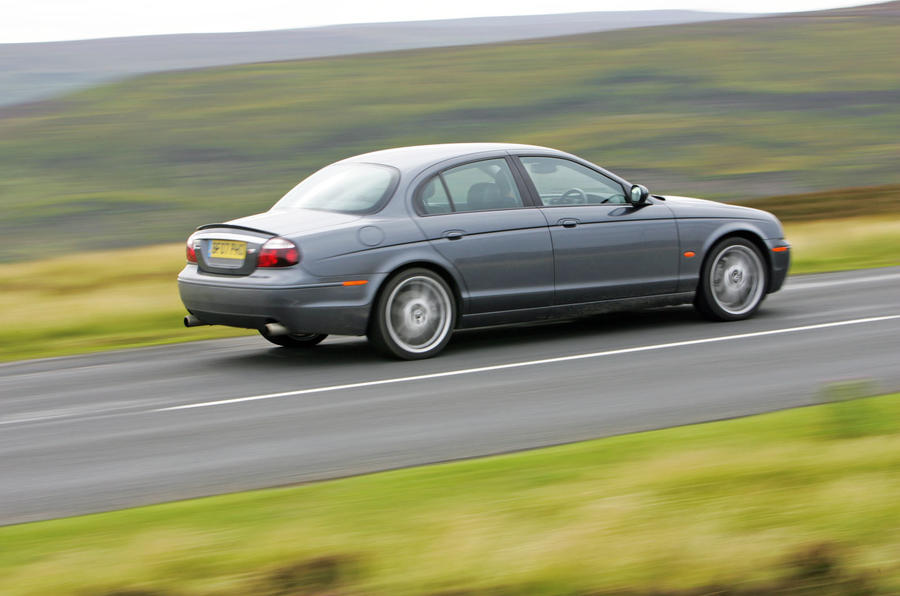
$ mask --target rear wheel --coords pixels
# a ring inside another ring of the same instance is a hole
[[[371,314],[368,337],[375,347],[388,355],[407,360],[428,358],[440,352],[450,340],[456,316],[456,305],[450,288],[441,277],[428,269],[412,268],[401,272],[389,280],[382,290]]]
[[[695,301],[696,308],[709,319],[724,321],[745,319],[753,315],[758,309],[765,296],[768,273],[763,257],[753,243],[743,238],[734,237],[723,240],[713,247],[702,269],[700,282]]]
[[[264,328],[259,330],[263,338],[274,344],[285,347],[292,348],[311,348],[318,344],[326,338],[328,334],[319,334],[307,333],[280,335],[271,335]]]

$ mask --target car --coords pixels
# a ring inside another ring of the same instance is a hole
[[[178,277],[179,294],[189,314],[184,319],[185,326],[220,325],[254,329],[273,344],[298,349],[312,348],[330,334],[365,336],[381,352],[400,359],[422,359],[443,351],[456,329],[592,315],[611,311],[693,303],[703,316],[720,321],[742,320],[756,313],[766,295],[781,288],[789,268],[790,248],[777,217],[757,209],[680,196],[651,195],[648,190],[573,154],[539,146],[499,143],[462,143],[393,148],[347,158],[318,170],[291,189],[266,212],[223,223],[201,225],[186,241],[187,264]]]

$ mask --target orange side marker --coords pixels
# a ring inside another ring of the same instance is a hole
[[[772,248],[772,251],[775,252],[783,252],[787,251],[789,247],[785,246],[778,246],[780,247],[776,247]]]
[[[364,285],[368,283],[368,281],[366,280],[353,280],[351,281],[345,281],[341,284],[344,286],[355,286]]]
[[[683,253],[684,257],[688,258],[692,258],[695,256],[695,252],[691,251],[687,251]]]

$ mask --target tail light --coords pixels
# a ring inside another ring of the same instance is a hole
[[[188,263],[197,263],[197,259],[196,250],[194,244],[194,238],[192,234],[187,240],[186,245],[186,259]]]
[[[300,259],[300,255],[299,250],[294,243],[284,238],[276,237],[267,241],[261,248],[258,256],[257,267],[285,267],[296,265]]]

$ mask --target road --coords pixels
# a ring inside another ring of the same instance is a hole
[[[0,367],[0,523],[8,524],[511,451],[668,426],[733,417],[814,403],[825,383],[850,379],[869,379],[879,390],[900,390],[900,267],[791,278],[783,291],[769,297],[755,319],[733,323],[708,323],[687,307],[609,316],[583,321],[460,332],[439,358],[415,362],[384,361],[361,338],[331,338],[311,352],[295,353],[249,337],[5,364]]]

